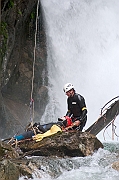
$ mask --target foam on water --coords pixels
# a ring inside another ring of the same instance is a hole
[[[118,180],[119,176],[119,172],[113,169],[112,167],[112,163],[118,160],[119,160],[118,154],[114,153],[116,152],[111,152],[107,150],[103,149],[99,149],[98,151],[91,156],[84,157],[66,158],[56,158],[50,159],[48,162],[48,159],[38,157],[34,159],[33,160],[33,161],[37,161],[39,159],[42,169],[41,171],[40,169],[38,173],[34,172],[33,177],[34,180],[39,180],[37,179],[46,180],[62,180],[60,179],[68,180],[72,179],[76,180],[80,179],[85,180],[87,180],[87,177],[90,180],[114,180]],[[25,178],[23,177],[18,180],[22,180]],[[116,144],[116,147],[117,145],[119,150],[119,144]],[[38,178],[38,174],[39,176],[41,178]]]

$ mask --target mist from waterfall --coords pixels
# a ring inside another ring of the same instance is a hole
[[[62,116],[66,114],[67,108],[67,98],[63,91],[63,87],[65,83],[71,82],[75,87],[76,92],[77,92],[84,96],[85,98],[88,110],[88,121],[85,129],[89,127],[99,117],[101,108],[106,103],[111,99],[119,95],[119,80],[118,76],[119,72],[119,0],[59,0],[41,0],[41,1],[46,29],[48,58],[47,61],[48,68],[49,88],[49,103],[43,116],[41,122],[46,122],[57,121],[57,118]],[[117,117],[118,120],[117,125],[119,128],[119,118]],[[102,134],[100,133],[98,138],[102,138]]]

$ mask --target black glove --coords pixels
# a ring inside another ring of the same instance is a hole
[[[34,122],[33,127],[39,127],[40,123],[35,123]]]
[[[59,118],[58,117],[58,121],[63,121],[63,119]]]
[[[35,123],[34,122],[33,127],[37,127],[37,123]]]

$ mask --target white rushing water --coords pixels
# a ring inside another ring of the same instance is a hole
[[[113,169],[112,167],[112,163],[118,160],[119,160],[119,156],[114,152],[114,148],[119,151],[119,144],[106,144],[109,146],[107,149],[109,150],[103,149],[100,149],[95,153],[91,156],[84,157],[66,158],[48,158],[44,158],[38,159],[41,157],[34,157],[34,159],[35,163],[39,159],[41,165],[41,169],[43,170],[35,170],[35,172],[33,174],[33,179],[36,180],[83,180],[119,180],[119,172]],[[21,180],[25,180],[24,176],[18,179]],[[111,152],[111,149],[112,148],[113,152]]]
[[[88,110],[88,121],[85,129],[89,127],[92,123],[96,121],[100,114],[101,108],[110,100],[115,97],[119,95],[119,80],[118,76],[119,66],[119,1],[117,0],[59,0],[43,0],[41,1],[45,19],[47,40],[48,56],[49,91],[50,102],[42,119],[43,122],[50,121],[56,121],[58,117],[65,115],[67,108],[66,97],[63,91],[63,87],[65,83],[70,82],[75,86],[76,91],[85,97],[86,102]],[[102,134],[98,136],[101,140],[103,138]],[[117,127],[119,124],[117,121]]]
[[[45,113],[42,118],[42,122],[47,122],[56,121],[58,117],[62,116],[66,113],[67,107],[66,99],[68,99],[63,92],[63,87],[65,83],[70,82],[75,86],[76,91],[85,97],[88,110],[88,121],[86,127],[87,128],[99,117],[100,111],[105,103],[114,97],[119,95],[119,80],[118,76],[119,66],[119,0],[41,0],[46,27],[48,56],[47,63],[48,61],[49,94],[50,100]],[[40,172],[41,178],[37,178],[34,173],[34,180],[53,180],[51,179],[60,180],[88,180],[119,180],[119,172],[111,168],[111,164],[119,158],[114,152],[112,153],[106,150],[100,149],[94,155],[82,158],[60,159],[50,161],[41,166],[45,172]],[[103,136],[101,132],[98,137],[101,140],[103,140]],[[119,117],[118,120],[116,125],[119,126]],[[116,147],[115,143],[112,147]],[[54,173],[54,177],[50,176]],[[21,177],[20,180],[25,178]],[[56,174],[60,174],[57,177]]]

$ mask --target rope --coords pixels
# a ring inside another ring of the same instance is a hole
[[[38,0],[37,7],[36,20],[36,24],[35,37],[34,53],[33,69],[32,75],[33,73],[32,78],[32,82],[31,95],[30,107],[31,113],[31,122],[33,126],[34,112],[34,105],[33,94],[33,90],[34,86],[33,88],[34,82],[34,70],[36,58],[35,54],[36,52],[36,40],[38,27],[36,26],[38,26],[37,23],[38,17],[39,3],[41,1]]]
[[[107,129],[110,125],[113,125],[111,124],[115,121],[116,117],[115,115],[115,118],[111,121],[112,122],[108,124],[105,129],[103,133],[104,141],[105,139],[105,135],[104,135]],[[114,128],[113,131],[114,129],[114,135],[118,137],[119,137],[119,135],[117,135],[116,130],[116,126],[117,125],[113,124]],[[109,135],[109,134],[107,135],[111,138]]]

